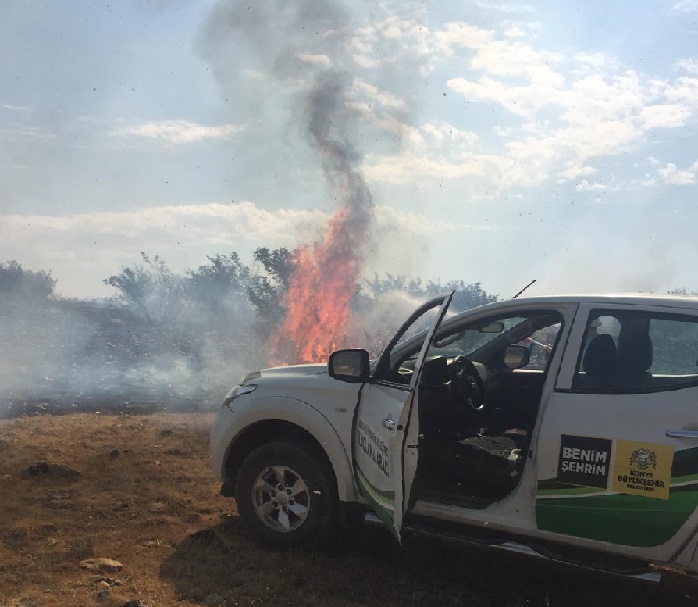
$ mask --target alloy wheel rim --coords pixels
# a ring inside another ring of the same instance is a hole
[[[255,511],[259,519],[268,527],[278,532],[285,533],[294,531],[303,525],[310,511],[310,492],[304,479],[296,472],[288,466],[277,465],[268,467],[261,471],[255,480],[252,490],[252,500]]]

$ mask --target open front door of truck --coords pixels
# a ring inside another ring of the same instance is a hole
[[[373,376],[361,389],[354,420],[352,441],[355,478],[358,490],[393,533],[399,540],[403,517],[409,507],[412,488],[416,473],[418,460],[418,387],[424,359],[450,304],[453,293],[430,300],[414,312],[394,337],[377,363]],[[422,346],[412,371],[402,379],[397,370],[390,368],[390,355],[396,344],[430,312],[434,317],[426,332]]]

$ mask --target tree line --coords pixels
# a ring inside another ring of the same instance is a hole
[[[141,252],[137,261],[104,278],[103,282],[114,289],[113,297],[95,302],[61,298],[56,292],[56,280],[49,271],[31,271],[16,261],[0,262],[0,384],[4,385],[2,397],[52,398],[65,402],[96,399],[159,402],[201,401],[215,403],[242,374],[268,365],[268,340],[286,315],[284,300],[293,269],[293,253],[287,249],[256,248],[250,264],[244,263],[237,252],[211,254],[202,265],[184,272],[174,272],[160,256]],[[497,300],[497,296],[487,293],[479,283],[426,281],[390,274],[369,278],[356,285],[349,305],[354,316],[361,320],[362,332],[354,337],[375,355],[399,324],[417,305],[429,297],[451,289],[456,291],[452,308],[463,309]]]
[[[285,313],[283,301],[293,269],[293,253],[285,248],[272,249],[261,247],[253,251],[253,265],[245,265],[237,252],[209,255],[205,264],[180,274],[173,272],[162,258],[141,251],[139,261],[124,267],[102,281],[116,290],[115,297],[149,322],[172,321],[183,315],[188,309],[201,307],[223,316],[233,307],[245,303],[263,320],[276,323]],[[388,273],[382,276],[376,275],[357,284],[351,304],[353,308],[360,309],[385,293],[392,292],[405,293],[416,300],[430,297],[448,290],[455,290],[453,309],[462,310],[497,300],[497,296],[487,293],[479,282],[467,283],[462,280],[443,282],[431,280],[409,279],[403,275]],[[58,298],[55,294],[56,281],[49,270],[34,271],[23,268],[16,260],[0,263],[0,301],[44,301]]]

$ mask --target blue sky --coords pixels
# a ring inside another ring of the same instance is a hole
[[[62,295],[86,297],[110,295],[102,279],[139,259],[139,250],[160,255],[175,271],[198,267],[208,254],[238,251],[246,261],[256,246],[289,247],[316,239],[337,198],[323,177],[318,156],[305,137],[303,95],[325,69],[341,70],[352,84],[343,117],[377,207],[364,271],[479,282],[489,291],[508,297],[534,277],[539,281],[530,293],[585,291],[661,291],[682,286],[698,290],[695,272],[698,174],[698,0],[629,2],[393,2],[334,5],[341,32],[313,31],[317,14],[296,21],[272,8],[255,36],[220,17],[237,2],[207,0],[9,3],[0,23],[0,204],[0,261],[15,259],[30,269],[52,269]]]

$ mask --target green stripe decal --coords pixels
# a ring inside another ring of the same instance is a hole
[[[698,474],[698,447],[682,450],[675,452],[671,473],[672,477],[680,477],[689,475]]]
[[[394,492],[390,492],[382,491],[372,485],[361,471],[357,465],[355,469],[357,485],[361,494],[367,499],[376,514],[386,525],[392,534],[398,538],[394,528]]]
[[[538,528],[553,532],[637,547],[649,547],[663,544],[677,533],[698,505],[698,485],[686,490],[671,490],[669,500],[662,500],[633,495],[618,494],[571,498],[552,498],[536,500],[536,513]]]
[[[565,488],[553,489],[539,489],[537,493],[538,498],[558,497],[563,496],[575,495],[579,496],[584,495],[593,495],[606,492],[606,490],[601,488],[585,487],[569,485],[565,485]]]
[[[358,467],[356,468],[357,478],[360,485],[369,495],[373,499],[393,509],[394,499],[394,492],[383,491],[373,486]]]
[[[539,529],[569,535],[637,547],[650,547],[663,544],[674,536],[698,507],[698,447],[675,452],[671,470],[671,487],[668,500],[610,492],[606,490],[560,483],[557,479],[543,479],[538,482],[538,493],[536,503],[536,516]]]

